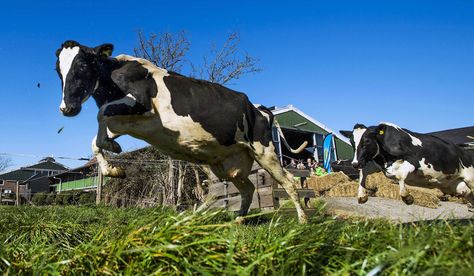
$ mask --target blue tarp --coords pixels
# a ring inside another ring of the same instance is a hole
[[[333,153],[334,152],[333,147],[333,141],[332,143],[333,138],[333,134],[328,134],[324,139],[323,143],[323,147],[324,157],[323,155],[324,161],[324,167],[329,174],[331,171],[331,166],[330,166]]]

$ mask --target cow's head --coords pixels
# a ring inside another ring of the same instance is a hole
[[[57,60],[56,65],[56,70],[62,82],[62,101],[60,107],[62,114],[66,116],[75,116],[80,112],[81,106],[90,96],[93,92],[98,82],[99,73],[97,64],[100,59],[107,58],[112,54],[113,48],[113,44],[103,44],[94,48],[90,48],[79,44],[78,42],[69,40],[63,43],[60,48],[56,51]]]
[[[377,131],[373,128],[369,128],[364,125],[360,124],[356,124],[353,129],[353,131],[340,131],[341,134],[350,139],[350,141],[354,149],[354,157],[352,161],[353,168],[360,168],[364,167],[367,163],[377,156],[379,152],[379,146],[377,142],[376,137]]]

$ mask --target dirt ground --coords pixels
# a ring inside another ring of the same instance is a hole
[[[402,222],[408,222],[424,220],[443,219],[465,219],[474,218],[474,213],[468,211],[467,205],[454,202],[440,202],[440,206],[436,209],[413,205],[407,205],[400,200],[376,197],[370,197],[368,201],[364,204],[358,204],[356,197],[323,197],[322,200],[326,202],[326,208],[328,213],[344,217],[351,217],[384,218],[395,221]]]

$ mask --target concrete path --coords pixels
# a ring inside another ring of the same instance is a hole
[[[364,204],[358,204],[356,197],[326,197],[321,199],[326,202],[326,206],[328,213],[343,216],[349,216],[373,218],[385,218],[391,220],[402,222],[409,222],[422,220],[445,219],[461,219],[474,218],[474,213],[468,211],[467,205],[451,202],[441,202],[441,206],[435,209],[413,205],[408,206],[401,201],[392,199],[372,197]]]

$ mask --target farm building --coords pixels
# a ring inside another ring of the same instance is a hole
[[[14,196],[17,192],[24,198],[29,199],[32,193],[43,192],[49,192],[50,190],[49,182],[47,178],[48,176],[52,176],[68,170],[68,168],[61,164],[56,162],[54,158],[48,157],[41,160],[36,164],[8,172],[0,175],[0,193],[5,196],[2,196],[4,202],[10,197]]]
[[[289,159],[305,160],[309,158],[322,162],[323,158],[323,141],[326,135],[331,133],[334,135],[333,144],[334,153],[332,154],[333,160],[349,159],[353,158],[353,150],[348,140],[337,132],[328,127],[323,124],[292,105],[281,108],[274,107],[270,108],[276,119],[282,128],[284,135],[291,146],[295,148],[305,141],[308,141],[308,147],[302,152],[298,154],[293,154],[280,143],[280,138],[275,131],[273,135],[278,154],[283,164]]]
[[[71,190],[84,190],[95,189],[99,181],[97,171],[97,162],[95,158],[94,158],[82,166],[68,170],[56,175],[47,177],[49,182],[50,182],[52,191],[59,192]]]

